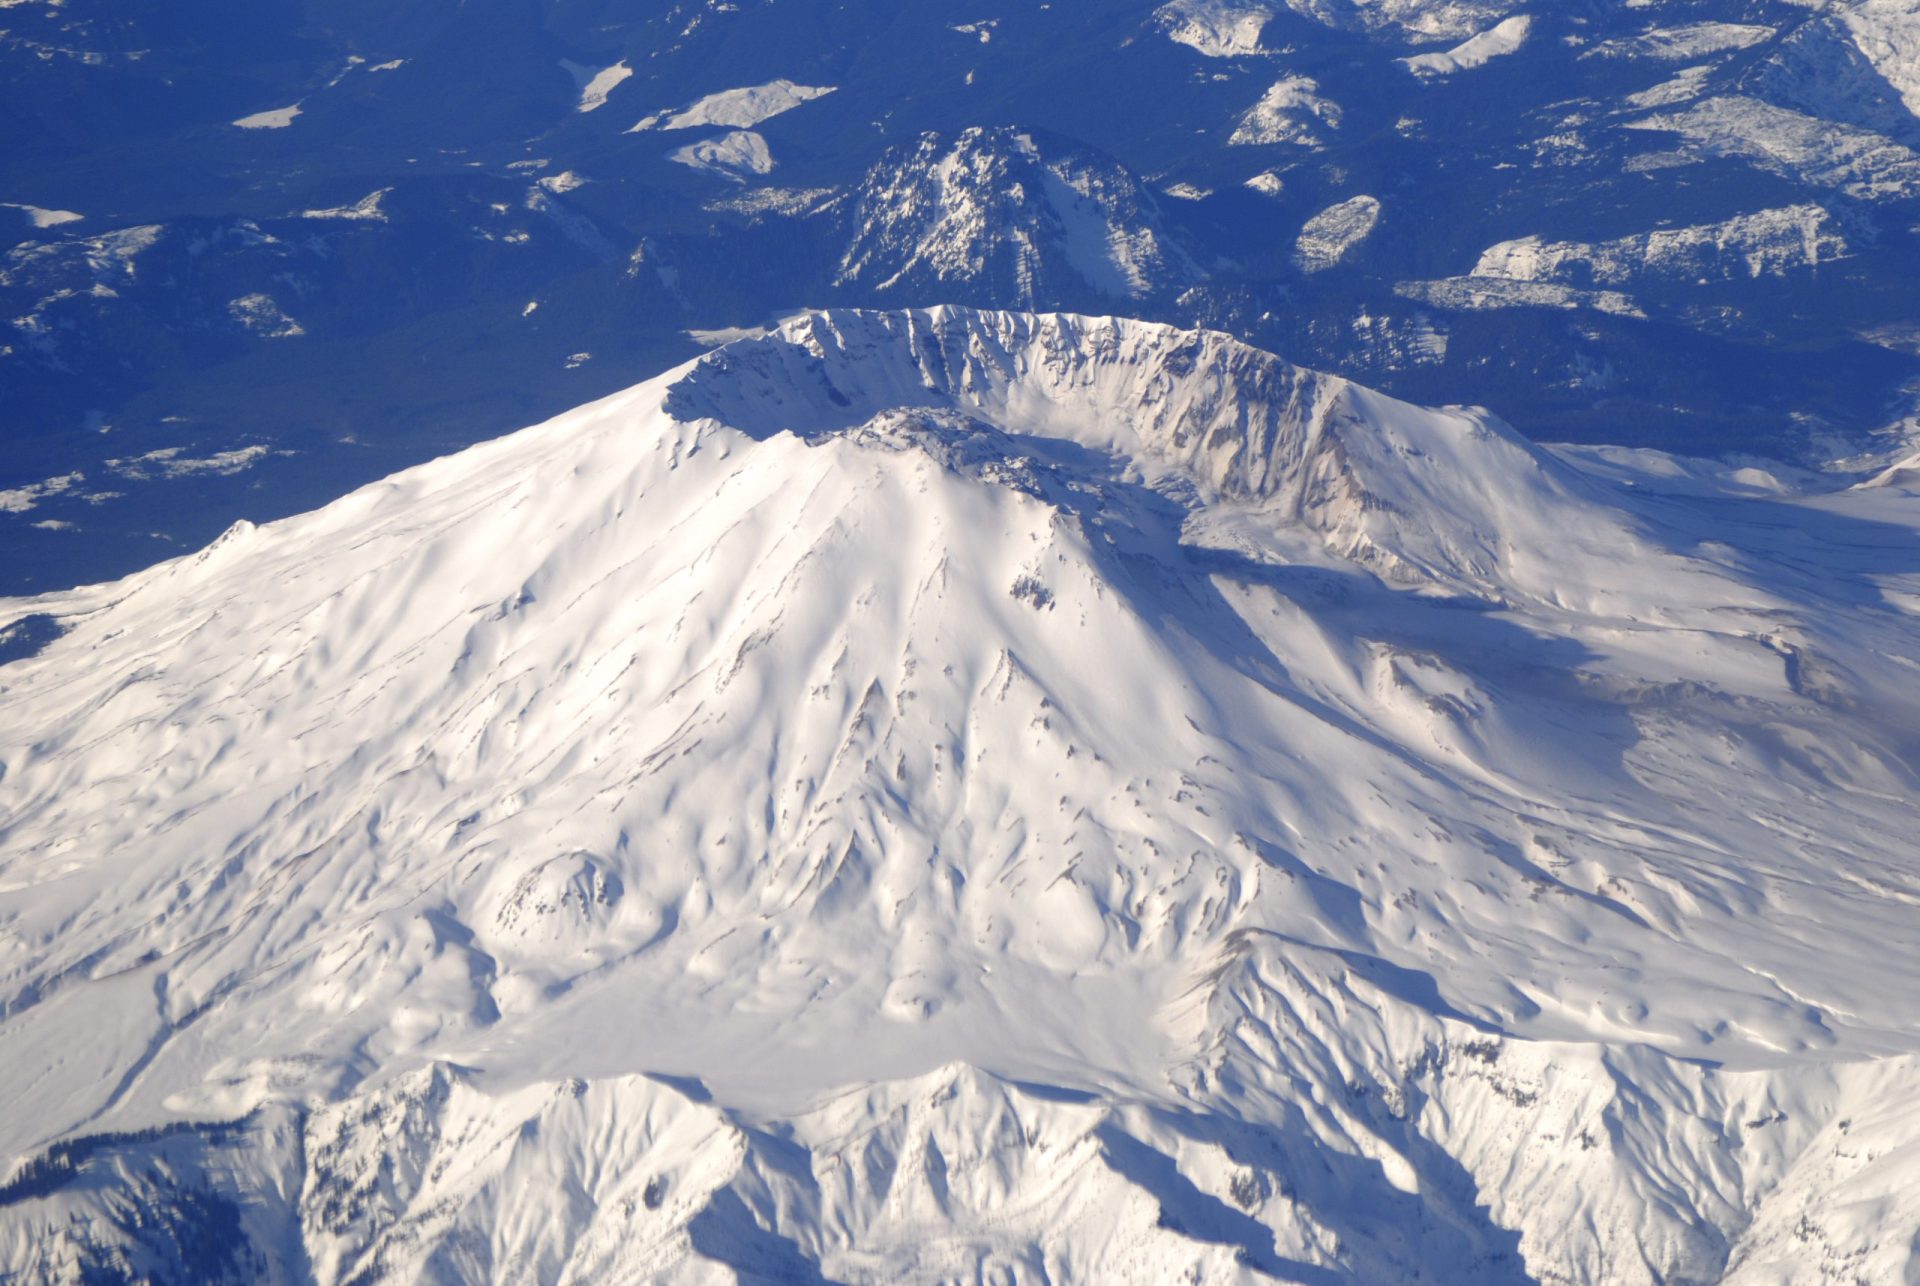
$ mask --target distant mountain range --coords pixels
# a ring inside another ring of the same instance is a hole
[[[1420,401],[1490,405],[1528,437],[1866,466],[1888,458],[1912,429],[1920,345],[1911,284],[1920,274],[1920,48],[1910,7],[1894,0],[1812,5],[1775,0],[1556,5],[1424,0],[1091,0],[964,12],[859,0],[630,5],[543,0],[210,4],[16,0],[0,17],[0,591],[42,590],[116,574],[205,542],[233,520],[289,514],[385,473],[633,383],[735,333],[812,306],[958,304],[1117,313],[1212,328]]]

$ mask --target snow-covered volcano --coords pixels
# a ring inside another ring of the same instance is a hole
[[[1800,501],[1658,456],[1542,454],[1482,412],[1419,410],[1212,335],[1107,319],[940,310],[809,315],[608,399],[114,584],[0,606],[49,645],[0,669],[0,1153],[0,1263],[29,1279],[103,1273],[322,1280],[1413,1280],[1891,1280],[1909,1271],[1920,1192],[1920,857],[1915,857],[1920,506],[1897,486]]]

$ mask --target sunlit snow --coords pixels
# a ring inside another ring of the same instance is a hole
[[[709,126],[719,126],[746,129],[835,91],[833,86],[802,86],[784,78],[761,85],[722,91],[708,95],[679,110],[650,116],[637,123],[629,132],[639,132],[650,129],[672,130]]]
[[[40,1159],[0,1207],[0,1251],[31,1280],[51,1275],[131,1201],[163,1228],[224,1208],[255,1277],[478,1276],[511,1262],[551,1280],[710,1280],[749,1266],[773,1280],[1014,1279],[1405,1281],[1435,1265],[1501,1265],[1498,1281],[1811,1281],[1831,1261],[1864,1280],[1898,1280],[1920,1212],[1920,865],[1912,841],[1920,510],[1905,483],[1820,493],[1648,452],[1542,451],[1481,410],[1423,410],[1205,333],[1129,321],[942,310],[812,315],[734,341],[646,384],[112,584],[0,604],[0,718],[1,1152]]]
[[[232,124],[242,129],[254,130],[281,129],[290,126],[293,120],[301,114],[301,105],[295,104],[285,107],[258,112],[235,120]]]
[[[579,92],[576,110],[582,113],[592,112],[605,105],[610,94],[634,73],[623,60],[605,68],[594,69],[562,59],[561,65],[574,79]]]
[[[1424,53],[1401,60],[1404,66],[1417,75],[1440,76],[1481,67],[1491,60],[1517,52],[1525,42],[1531,29],[1532,19],[1524,14],[1508,19],[1446,51]]]
[[[33,205],[8,202],[0,202],[0,208],[11,208],[19,211],[35,229],[47,229],[78,221],[84,218],[82,214],[67,210],[45,208]]]
[[[775,164],[764,138],[756,132],[737,130],[679,148],[669,154],[669,159],[696,169],[707,171],[737,182],[771,172]]]

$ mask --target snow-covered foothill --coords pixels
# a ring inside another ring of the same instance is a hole
[[[1639,35],[1600,42],[1584,51],[1582,58],[1642,59],[1671,62],[1692,61],[1752,47],[1774,37],[1774,29],[1763,25],[1712,21],[1706,21],[1672,27],[1655,27]]]
[[[1259,0],[1172,0],[1155,11],[1155,19],[1167,38],[1209,57],[1239,57],[1261,53],[1260,34],[1274,15],[1274,7]]]
[[[1480,67],[1493,59],[1513,54],[1525,44],[1532,27],[1532,18],[1527,15],[1515,15],[1445,51],[1422,53],[1400,60],[1407,69],[1418,76],[1443,76]]]
[[[301,212],[300,217],[310,219],[335,220],[382,223],[389,219],[382,207],[385,199],[392,191],[391,186],[374,191],[350,205],[335,207],[308,209]]]
[[[266,338],[291,338],[305,334],[304,327],[285,313],[272,296],[264,292],[253,292],[230,301],[228,307],[229,316],[246,330]]]
[[[649,129],[672,130],[711,126],[746,129],[835,91],[833,86],[806,86],[782,78],[765,84],[716,92],[705,96],[683,108],[650,116],[637,123],[629,132],[642,132]]]
[[[200,456],[189,455],[184,447],[158,448],[133,457],[109,458],[105,463],[116,478],[128,481],[148,481],[158,479],[173,479],[201,474],[228,476],[247,470],[263,460],[271,453],[267,446],[257,444]]]
[[[1337,203],[1309,218],[1296,238],[1294,260],[1301,270],[1309,273],[1321,271],[1336,266],[1373,233],[1381,214],[1381,203],[1376,197],[1359,195]]]
[[[1833,7],[1862,55],[1898,94],[1910,113],[1920,118],[1920,0],[1858,0]]]
[[[1317,82],[1309,77],[1285,76],[1268,87],[1258,102],[1240,117],[1228,142],[1235,145],[1252,145],[1288,143],[1317,148],[1324,144],[1326,131],[1338,128],[1343,115],[1340,106],[1321,94]]]
[[[1030,302],[1042,294],[1065,292],[1106,299],[1135,299],[1194,282],[1203,274],[1163,226],[1157,203],[1133,174],[1099,154],[1073,147],[1045,147],[1032,133],[1004,128],[971,128],[953,136],[931,134],[892,150],[873,167],[851,201],[851,237],[837,269],[840,283],[861,283],[880,291],[952,297],[953,290]]]
[[[1365,30],[1400,39],[1461,41],[1502,21],[1523,7],[1524,0],[1286,0],[1286,6],[1297,14],[1336,28]]]
[[[1456,311],[1491,311],[1510,308],[1588,309],[1619,316],[1640,318],[1647,315],[1630,295],[1612,289],[1589,290],[1555,281],[1496,275],[1469,275],[1396,283],[1394,289],[1399,296]]]
[[[302,107],[298,103],[285,107],[265,110],[236,119],[231,124],[245,130],[272,130],[288,128],[293,120],[302,114]]]
[[[669,154],[669,159],[692,168],[713,173],[736,183],[772,172],[775,163],[764,137],[752,130],[733,130],[719,136],[680,147]]]
[[[82,220],[85,216],[77,212],[67,210],[46,208],[33,205],[8,202],[0,202],[0,207],[18,210],[34,229],[47,229],[61,226]]]
[[[1627,286],[1644,277],[1694,281],[1760,278],[1833,261],[1849,254],[1848,242],[1833,216],[1821,206],[1808,204],[1754,212],[1715,223],[1643,232],[1598,243],[1557,242],[1534,236],[1501,242],[1483,252],[1471,275],[1526,281],[1554,281],[1610,287]]]
[[[560,65],[574,80],[578,95],[575,108],[579,113],[590,113],[604,106],[615,89],[632,76],[633,72],[624,59],[604,68],[588,67],[563,59]]]
[[[1666,131],[1680,136],[1689,147],[1705,155],[1738,158],[1762,170],[1865,200],[1901,200],[1920,190],[1920,154],[1879,133],[1807,115],[1748,96],[1726,95],[1707,98],[1685,109],[1628,122],[1628,129]]]

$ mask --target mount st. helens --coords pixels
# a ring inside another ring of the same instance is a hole
[[[24,1276],[372,1280],[1061,1280],[1852,1281],[1910,1274],[1920,1205],[1920,869],[1913,852],[1920,509],[1902,483],[1796,497],[1778,479],[1630,451],[1543,452],[1478,410],[1423,411],[1211,334],[1119,320],[945,310],[805,315],[610,398],[116,583],[0,605],[22,657],[0,669],[0,1143],[0,1262]]]

